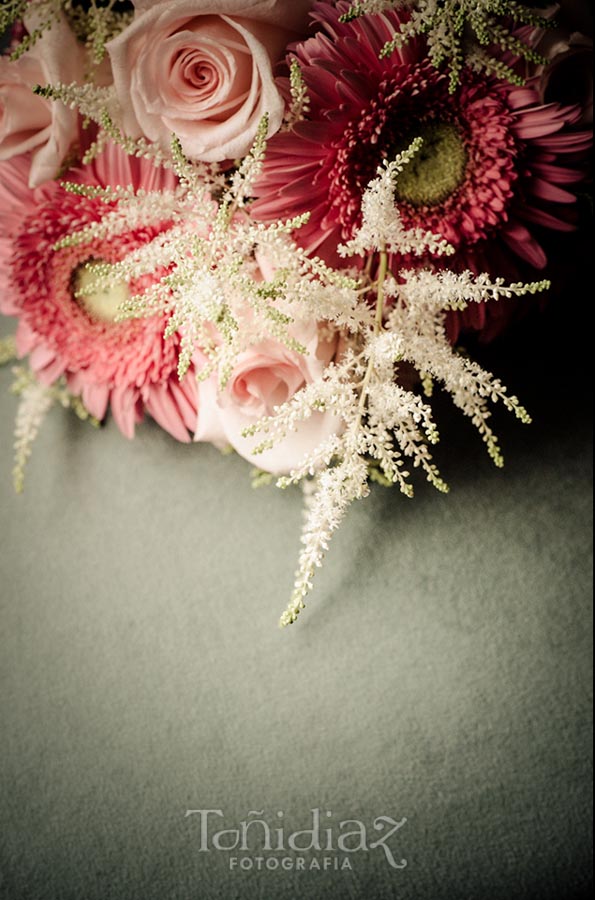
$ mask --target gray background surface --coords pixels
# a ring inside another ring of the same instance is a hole
[[[472,428],[452,415],[448,400],[437,402],[443,442],[437,457],[453,489],[447,498],[420,483],[413,502],[381,488],[351,509],[299,624],[282,632],[275,625],[287,599],[298,548],[300,493],[250,489],[247,464],[204,446],[180,446],[148,422],[129,444],[111,422],[98,433],[63,410],[53,410],[36,444],[23,497],[12,496],[10,478],[14,399],[7,394],[11,372],[0,371],[0,448],[2,645],[0,659],[2,719],[0,896],[9,900],[240,900],[331,897],[418,900],[580,897],[590,884],[590,803],[591,641],[590,633],[591,465],[588,398],[570,366],[550,351],[570,334],[571,325],[546,318],[483,356],[530,405],[537,421],[529,427],[497,415],[507,461],[505,471],[494,470]],[[283,810],[287,831],[307,828],[311,807],[332,811],[335,828],[342,819],[408,818],[391,845],[409,864],[403,872],[390,868],[381,850],[351,853],[351,871],[231,871],[229,852],[199,852],[199,823],[186,809],[222,809],[227,829],[261,809],[272,825]]]

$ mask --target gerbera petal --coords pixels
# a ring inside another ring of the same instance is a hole
[[[97,420],[102,421],[106,414],[110,397],[110,392],[107,385],[86,384],[83,388],[82,393],[82,399],[83,403],[87,409]]]
[[[118,427],[125,437],[132,439],[134,435],[137,418],[137,412],[136,407],[139,394],[138,390],[128,386],[116,387],[111,393],[110,398],[110,407],[115,420]]]
[[[54,350],[44,345],[38,345],[31,351],[29,359],[31,367],[36,371],[40,370],[53,363],[56,358],[56,354]]]
[[[196,421],[197,399],[197,391],[196,380],[193,373],[189,373],[181,382],[175,380],[171,380],[169,386],[170,391],[174,399],[183,422],[187,429],[191,432],[195,427]]]
[[[576,224],[566,221],[555,216],[543,209],[526,206],[522,209],[517,210],[517,216],[526,221],[532,222],[542,227],[551,229],[557,231],[572,231],[576,229]]]
[[[543,249],[537,241],[525,227],[520,222],[515,222],[504,228],[501,233],[502,240],[522,259],[523,259],[536,269],[543,269],[547,263],[547,258]]]
[[[31,355],[30,359],[31,367],[35,372],[37,379],[43,384],[50,386],[65,373],[65,363],[63,359],[57,356],[48,359],[45,365],[35,365]]]
[[[543,162],[534,162],[531,167],[533,172],[537,175],[551,182],[559,184],[574,184],[584,179],[584,173],[578,170]]]
[[[189,442],[190,438],[174,396],[169,385],[150,385],[145,402],[146,409],[160,426],[178,440],[182,442]]]
[[[570,204],[575,203],[576,199],[575,195],[569,192],[564,190],[548,181],[538,177],[527,178],[527,189],[535,196],[550,202]]]
[[[546,148],[554,153],[566,152],[570,152],[574,153],[583,152],[591,148],[593,139],[592,133],[588,132],[571,132],[569,133],[549,135],[546,140],[536,140],[536,146]]]
[[[532,88],[524,87],[523,88],[515,89],[509,93],[508,102],[511,109],[516,110],[532,105],[539,101],[539,96],[536,90]]]

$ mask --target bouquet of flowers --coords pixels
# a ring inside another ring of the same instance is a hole
[[[500,332],[532,295],[548,288],[543,233],[574,229],[577,192],[587,177],[590,142],[589,40],[555,25],[555,9],[537,10],[511,0],[136,0],[4,0],[0,6],[0,30],[9,35],[0,67],[0,311],[19,320],[16,335],[0,344],[1,361],[28,360],[16,366],[15,487],[22,490],[25,464],[45,413],[57,402],[96,424],[110,414],[128,439],[146,414],[179,441],[207,441],[238,453],[252,464],[254,483],[303,484],[306,514],[294,589],[280,624],[295,622],[331,538],[352,501],[367,495],[370,482],[397,486],[409,497],[416,468],[440,491],[448,490],[430,454],[438,436],[430,402],[434,385],[441,386],[476,427],[496,465],[503,459],[490,423],[490,404],[500,402],[524,423],[530,418],[515,396],[459,348],[461,336],[473,330],[487,340]]]

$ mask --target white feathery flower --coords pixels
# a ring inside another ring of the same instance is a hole
[[[398,175],[421,147],[423,142],[422,138],[416,138],[408,148],[391,161],[386,161],[377,169],[377,177],[370,182],[362,198],[362,223],[351,240],[337,248],[340,255],[344,257],[358,254],[362,255],[375,251],[386,251],[392,253],[422,255],[426,253],[448,255],[454,253],[454,248],[439,235],[419,228],[406,228],[394,199],[395,188]]]

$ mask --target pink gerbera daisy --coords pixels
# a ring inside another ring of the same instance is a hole
[[[137,227],[118,235],[56,250],[55,246],[62,238],[101,218],[114,205],[66,192],[56,181],[32,191],[27,188],[27,160],[22,158],[0,165],[0,284],[0,312],[18,317],[17,346],[20,357],[28,354],[31,367],[40,381],[49,385],[64,376],[69,388],[96,418],[103,419],[109,406],[122,433],[131,438],[144,410],[176,438],[186,442],[196,422],[197,387],[192,373],[178,381],[179,337],[162,338],[166,323],[162,315],[116,323],[118,305],[127,296],[149,286],[157,275],[114,288],[104,294],[83,291],[90,279],[87,263],[97,261],[112,263],[147,242],[167,226]],[[174,189],[176,176],[143,160],[131,158],[112,145],[91,165],[68,172],[68,180],[101,187],[121,185],[146,190]]]
[[[336,245],[351,238],[360,221],[361,196],[383,158],[392,158],[418,135],[424,139],[423,147],[401,176],[396,189],[397,202],[406,226],[427,228],[442,235],[456,248],[455,267],[517,275],[508,263],[516,257],[535,268],[544,268],[547,259],[535,229],[571,230],[574,195],[569,188],[583,179],[591,132],[572,129],[581,117],[580,107],[540,102],[538,77],[529,77],[523,87],[466,69],[457,90],[451,95],[448,76],[428,63],[425,42],[418,38],[383,59],[379,54],[407,13],[391,11],[342,23],[338,19],[350,7],[348,2],[315,3],[313,17],[320,27],[315,36],[295,46],[291,55],[299,64],[310,99],[308,118],[270,140],[252,212],[265,222],[310,211],[312,217],[296,236],[308,250],[339,266]],[[483,304],[473,304],[483,316]]]

